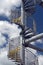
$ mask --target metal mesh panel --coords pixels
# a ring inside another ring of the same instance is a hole
[[[22,57],[22,49],[21,51],[22,47],[20,43],[20,37],[15,37],[17,38],[12,38],[9,42],[9,50],[8,57],[12,59],[10,60],[15,60],[17,62],[21,62],[22,58],[21,55]]]
[[[36,55],[35,55],[30,51],[28,50],[30,49],[25,49],[25,65],[38,65],[38,59]]]

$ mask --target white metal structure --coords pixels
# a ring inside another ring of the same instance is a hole
[[[26,48],[25,51],[25,65],[38,65],[38,57],[33,53],[31,52],[33,51],[29,51],[32,49]]]
[[[43,33],[36,35],[32,37],[25,41],[28,42],[32,42],[37,40],[43,38]]]
[[[9,50],[8,55],[9,59],[15,62],[16,62],[17,65],[20,64],[18,65],[22,65],[24,63],[23,60],[23,51],[22,42],[22,38],[20,41],[20,37],[15,37],[17,38],[13,37],[15,38],[11,38],[8,43],[9,43]],[[37,56],[30,51],[28,51],[30,50],[25,48],[24,52],[25,50],[25,65],[32,65],[30,64],[34,65],[38,65],[38,60]]]
[[[17,62],[18,65],[22,64],[21,65],[38,65],[37,58],[33,53],[31,53],[30,51],[25,49],[25,46],[23,46],[23,44],[27,43],[27,42],[29,43],[38,39],[40,39],[43,38],[43,33],[38,35],[40,35],[32,36],[34,34],[34,32],[32,32],[27,35],[28,36],[28,35],[31,35],[32,37],[28,39],[25,40],[22,35],[22,39],[20,39],[20,37],[13,38],[9,39],[9,53],[8,53],[8,56],[11,60],[14,60],[15,62]],[[21,21],[24,26],[27,23],[25,22],[25,12],[29,12],[30,13],[35,11],[33,11],[34,10],[34,6],[38,3],[39,4],[41,2],[41,0],[22,0],[22,1],[25,1],[25,4],[22,3],[22,6],[21,6]],[[11,19],[13,19],[14,17],[17,16],[16,18],[18,17],[19,14],[16,12],[15,16],[14,16],[14,11],[12,11],[11,15],[12,16]],[[25,30],[26,26],[24,27]],[[26,7],[26,10],[25,10]],[[29,3],[27,4],[27,3]],[[34,29],[36,31],[36,30]],[[26,6],[25,5],[26,5]],[[25,7],[24,6],[25,6]],[[24,9],[23,8],[24,8]],[[24,11],[25,10],[25,11]],[[27,11],[28,10],[28,11]],[[31,11],[30,10],[31,10]],[[17,14],[17,15],[16,15]],[[22,30],[23,31],[23,30]],[[30,45],[31,46],[31,45]],[[32,48],[32,47],[31,48]],[[28,57],[27,57],[28,56]]]
[[[8,57],[15,61],[16,62],[22,62],[22,54],[21,56],[22,52],[22,49],[21,51],[22,47],[21,45],[22,45],[20,41],[20,37],[14,37],[16,38],[11,38],[8,43],[9,43],[9,48]]]

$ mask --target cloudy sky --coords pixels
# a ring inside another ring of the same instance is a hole
[[[0,0],[0,65],[15,65],[15,63],[13,61],[12,63],[10,59],[9,61],[7,56],[8,50],[8,40],[9,38],[14,36],[15,38],[18,34],[19,37],[19,34],[20,30],[19,30],[17,25],[13,24],[10,23],[8,19],[8,18],[10,14],[10,10],[13,5],[19,6],[21,2],[21,0]],[[42,30],[43,26],[43,8],[41,6],[37,5],[36,8],[36,13],[32,16],[35,18],[37,26],[37,33],[39,33],[43,32],[43,28]],[[43,53],[42,53],[32,50],[33,52],[34,53],[38,55],[39,65],[43,65]],[[40,46],[41,45],[43,49],[43,41],[41,40],[36,41],[37,44],[36,45]],[[39,21],[39,19],[40,19],[40,20]],[[16,28],[16,29],[15,30],[15,28]],[[33,43],[34,45],[34,42]],[[40,44],[39,45],[39,43],[40,43]],[[4,61],[4,59],[5,59],[5,60]]]
[[[18,34],[19,35],[20,30],[19,32],[17,25],[13,24],[11,24],[8,22],[8,18],[6,17],[9,17],[10,13],[10,10],[12,6],[17,4],[18,7],[20,4],[19,2],[22,2],[19,0],[3,0],[5,1],[1,0],[0,1],[0,65],[15,65],[15,63],[9,60],[8,59],[7,55],[8,49],[8,42],[7,42],[9,38],[14,36],[15,38]],[[16,28],[16,29],[15,30],[15,28]],[[5,59],[5,60],[4,61],[4,59]]]
[[[21,2],[21,0],[3,0],[5,1],[1,0],[0,1],[0,14],[3,14],[1,13],[8,15],[9,15],[9,12],[11,11],[9,11],[12,5],[13,5],[19,6]],[[20,2],[20,3],[19,4],[19,2]],[[18,5],[16,5],[16,4],[17,4]],[[6,12],[6,13],[5,14],[5,12]]]

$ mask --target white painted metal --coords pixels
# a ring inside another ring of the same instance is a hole
[[[23,62],[22,59],[23,55],[22,54],[22,39],[19,37],[15,37],[17,38],[11,38],[8,43],[9,43],[9,50],[8,55],[10,59],[15,61],[16,62],[20,63]]]
[[[36,35],[26,40],[26,42],[32,42],[37,40],[43,38],[43,33]]]
[[[26,48],[25,49],[25,65],[38,65],[38,57],[33,53],[31,52],[33,51],[29,51],[32,49]]]

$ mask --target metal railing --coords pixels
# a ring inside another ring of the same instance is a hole
[[[25,49],[25,65],[38,65],[38,57],[28,49]]]

